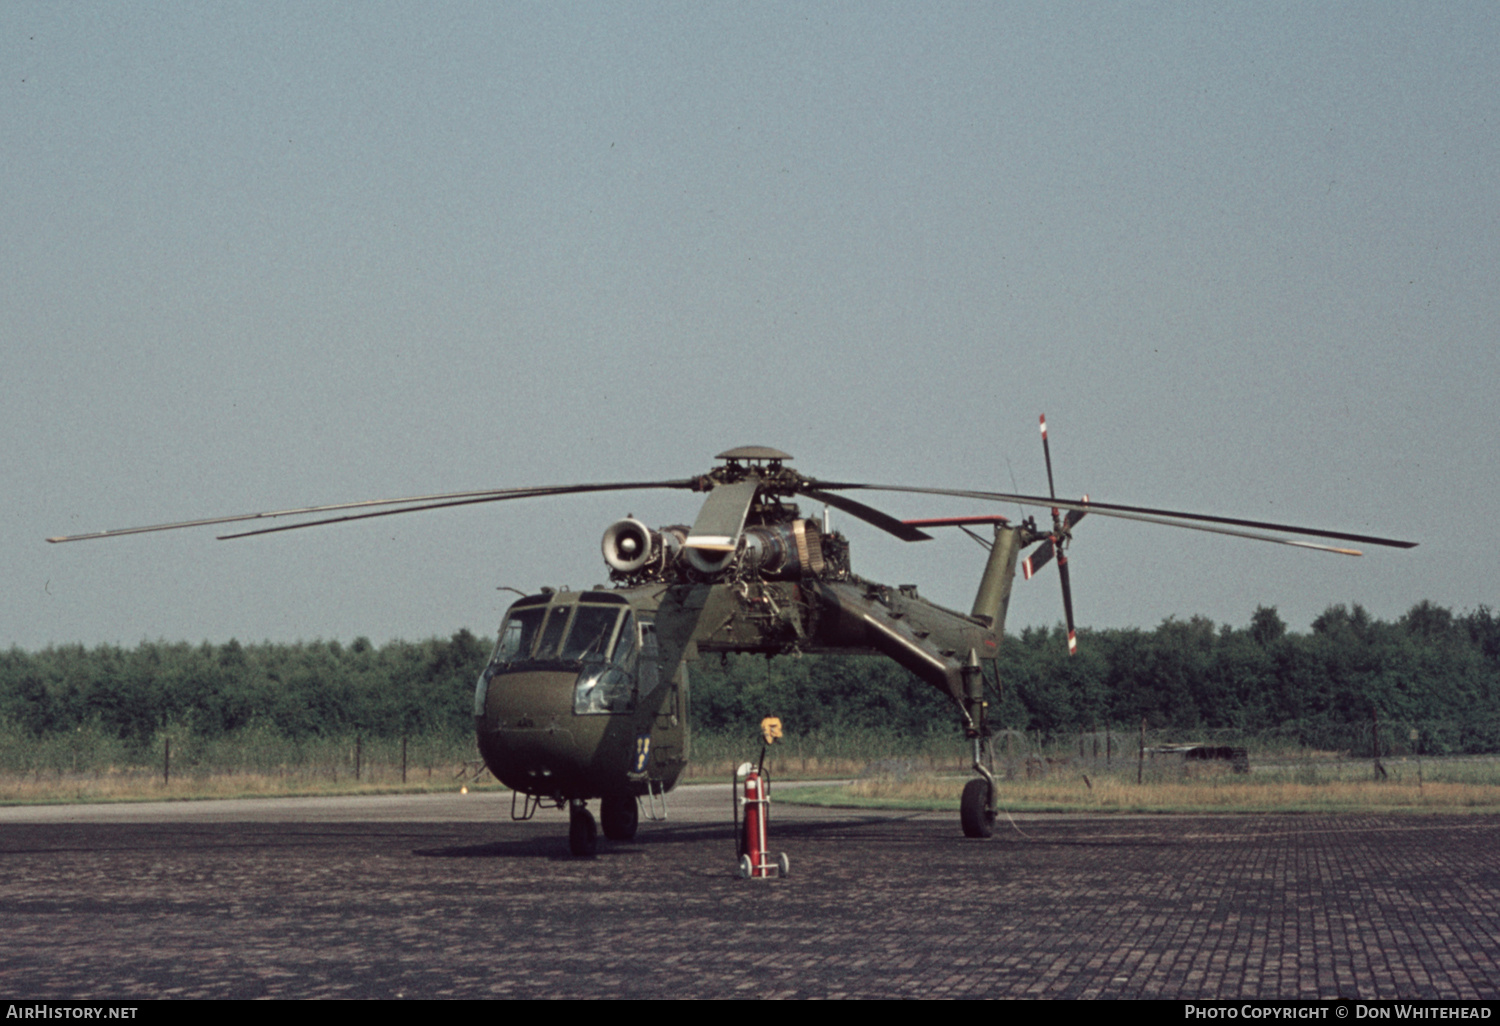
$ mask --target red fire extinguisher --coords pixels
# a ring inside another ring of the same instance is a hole
[[[773,862],[767,850],[767,836],[769,797],[769,776],[764,770],[764,746],[760,764],[756,766],[746,763],[740,766],[736,776],[744,778],[743,796],[736,795],[736,815],[742,803],[744,809],[743,820],[736,830],[740,877],[747,878],[787,877],[789,870],[789,859],[781,852]],[[761,724],[768,745],[781,736],[780,721],[769,717]]]
[[[744,819],[741,875],[746,878],[770,875],[763,869],[765,863],[767,815],[766,810],[767,801],[765,797],[760,773],[752,769],[746,776],[744,786]]]

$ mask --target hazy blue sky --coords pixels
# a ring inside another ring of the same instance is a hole
[[[1036,416],[1049,415],[1059,489],[1072,495],[1409,537],[1421,548],[1351,559],[1091,517],[1071,551],[1079,623],[1112,628],[1198,614],[1243,625],[1258,604],[1276,605],[1296,630],[1337,601],[1392,619],[1423,598],[1460,610],[1500,603],[1496,389],[1500,376],[1500,5],[1476,4],[324,4],[8,3],[0,5],[0,360],[5,379],[0,644],[415,637],[494,628],[513,588],[601,582],[600,533],[618,516],[691,523],[695,498],[671,492],[528,501],[223,543],[205,530],[49,547],[44,536],[225,513],[466,488],[691,476],[732,445],[772,444],[814,477],[1044,492]],[[909,546],[835,514],[852,539],[856,571],[967,609],[983,554],[960,534]],[[1052,575],[1018,586],[1011,627],[1061,619]],[[895,494],[875,501],[901,517],[988,510]]]

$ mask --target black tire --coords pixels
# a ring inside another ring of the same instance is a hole
[[[989,809],[989,783],[981,778],[976,778],[967,782],[962,793],[961,804],[961,822],[964,835],[970,838],[991,838],[994,830],[994,815]]]
[[[639,820],[639,812],[637,800],[631,795],[621,797],[606,797],[601,800],[600,815],[604,836],[613,841],[630,841],[636,836]]]
[[[578,857],[593,857],[597,851],[597,827],[594,817],[586,808],[574,807],[570,813],[569,847],[572,854]]]

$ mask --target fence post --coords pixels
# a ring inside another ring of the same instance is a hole
[[[1138,761],[1138,785],[1143,783],[1144,752],[1145,748],[1146,720],[1144,716],[1141,721]]]
[[[164,764],[163,768],[164,778],[164,787],[169,786],[170,780],[170,736],[164,738]]]
[[[1420,733],[1418,728],[1412,727],[1409,731],[1409,739],[1415,751],[1416,758],[1419,792],[1423,791],[1423,783],[1421,759],[1421,746],[1419,742]]]

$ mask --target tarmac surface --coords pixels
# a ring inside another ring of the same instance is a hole
[[[565,813],[547,810],[528,823],[511,823],[509,798],[491,794],[0,809],[0,995],[13,1000],[104,998],[782,997],[1265,998],[1500,998],[1500,820],[1494,817],[1046,816],[1001,823],[992,841],[965,840],[953,815],[876,813],[774,805],[770,847],[791,859],[788,879],[741,881],[735,870],[728,787],[704,785],[673,792],[668,823],[644,823],[633,843],[602,843],[598,858],[574,859],[567,852]]]

